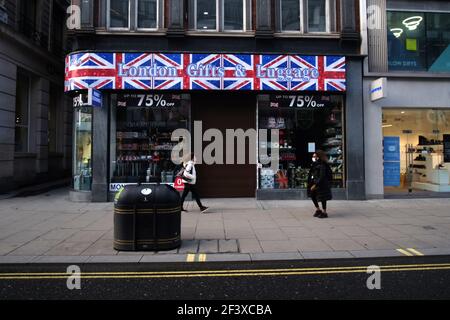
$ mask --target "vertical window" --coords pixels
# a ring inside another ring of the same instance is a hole
[[[130,5],[129,0],[109,0],[109,27],[115,29],[129,29],[129,21]]]
[[[281,31],[301,31],[300,26],[301,28],[301,20],[300,0],[280,0],[281,10]]]
[[[57,123],[58,103],[59,95],[58,88],[51,84],[50,89],[49,96],[48,119],[48,142],[49,152],[57,152],[57,136],[58,138],[57,131]]]
[[[197,30],[217,30],[217,2],[213,0],[196,0],[196,12]]]
[[[92,152],[92,107],[79,107],[74,110],[74,125],[75,129],[74,134],[74,149],[75,147],[73,158],[73,188],[76,190],[80,190],[87,191],[91,190],[92,180],[92,158],[91,160]]]
[[[158,9],[158,0],[138,0],[137,5],[137,29],[156,29],[158,25],[157,17]]]
[[[244,30],[244,13],[245,9],[244,6],[244,0],[224,0],[223,18],[223,22],[224,30],[228,30],[232,31],[239,30]]]
[[[31,79],[28,75],[18,72],[17,76],[16,99],[16,105],[15,128],[15,152],[28,152],[28,138],[29,116],[29,112]]]
[[[308,0],[308,32],[326,32],[326,10],[326,0]]]
[[[191,30],[202,31],[212,31],[221,32],[225,31],[232,32],[239,32],[251,30],[251,17],[252,13],[251,8],[251,0],[189,0],[189,27]]]
[[[278,0],[278,15],[279,19],[278,26],[278,30],[282,32],[302,32],[318,33],[331,32],[335,31],[335,26],[336,16],[335,18],[336,7],[335,0]]]

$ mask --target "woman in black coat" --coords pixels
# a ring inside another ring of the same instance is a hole
[[[332,198],[330,183],[332,179],[332,172],[330,167],[328,163],[328,158],[324,151],[319,150],[313,154],[312,163],[310,171],[308,177],[308,190],[307,188],[308,195],[312,200],[316,208],[315,217],[322,218],[327,218],[327,201],[331,200]],[[319,200],[322,205],[322,210],[320,209],[319,204]]]

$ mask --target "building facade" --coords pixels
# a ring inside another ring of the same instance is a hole
[[[189,130],[193,135],[191,143],[199,158],[195,143],[207,150],[213,140],[211,128],[217,130],[226,137],[227,129],[279,130],[279,138],[265,142],[245,140],[245,147],[265,151],[264,155],[269,156],[276,151],[279,155],[279,168],[271,168],[263,156],[241,164],[225,160],[210,164],[199,164],[197,168],[199,192],[206,197],[256,197],[260,199],[306,199],[306,177],[314,150],[324,149],[329,155],[333,173],[334,196],[338,199],[365,199],[364,135],[362,86],[363,60],[361,53],[360,1],[348,0],[188,0],[120,0],[76,1],[71,3],[81,7],[81,29],[71,31],[72,47],[66,59],[65,91],[74,100],[74,159],[72,200],[111,201],[119,188],[127,183],[148,182],[174,183],[177,168],[170,160],[170,153],[176,142],[171,140],[172,131],[183,128]],[[102,96],[102,105],[93,108],[86,102],[88,89]],[[195,130],[197,121],[201,121],[201,129]]]
[[[368,19],[362,19],[363,52],[369,55],[364,65],[365,145],[366,190],[369,198],[379,198],[410,194],[419,195],[424,193],[445,196],[449,196],[450,142],[450,1],[420,1],[366,0],[362,6],[366,10],[360,14]],[[376,100],[371,99],[371,90],[383,90],[383,98]],[[375,79],[385,78],[383,86],[376,86]]]
[[[24,186],[70,177],[71,159],[72,111],[68,104],[70,100],[64,94],[63,80],[64,74],[64,38],[65,12],[69,2],[56,0],[0,0],[0,192],[6,192]]]

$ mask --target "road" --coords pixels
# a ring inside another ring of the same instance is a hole
[[[253,300],[276,299],[450,299],[450,255],[438,257],[414,257],[355,259],[237,263],[132,264],[89,264],[79,265],[81,272],[81,279],[72,278],[68,281],[67,265],[51,264],[19,265],[0,265],[0,300],[17,299],[173,299],[217,299],[232,300],[249,299]],[[367,285],[368,274],[366,268],[372,264],[380,267],[380,289],[368,290]],[[74,286],[80,285],[80,289],[68,290],[67,282]]]

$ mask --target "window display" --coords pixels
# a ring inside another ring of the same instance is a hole
[[[258,105],[258,115],[259,129],[279,129],[279,141],[259,142],[260,163],[268,162],[261,157],[270,157],[272,149],[278,148],[279,156],[279,167],[276,173],[267,165],[263,165],[259,173],[259,189],[285,189],[294,188],[303,189],[307,188],[307,180],[309,169],[311,165],[311,157],[315,150],[323,150],[328,154],[329,162],[333,172],[332,187],[337,188],[343,188],[344,181],[343,102],[343,96],[337,95],[333,96],[325,95],[271,95],[268,100],[259,98]]]
[[[174,130],[180,128],[189,129],[189,95],[173,94],[112,94],[111,118],[116,120],[111,120],[111,183],[125,183],[152,182],[173,183],[175,178],[177,166],[171,160],[171,151],[178,142],[171,141],[171,135]]]
[[[383,112],[383,136],[385,141],[388,139],[396,139],[398,146],[396,153],[398,163],[396,183],[394,184],[389,183],[389,169],[384,161],[384,183],[385,187],[396,187],[392,190],[400,190],[411,191],[415,189],[439,192],[450,192],[449,175],[450,177],[450,163],[445,159],[446,146],[445,142],[450,132],[450,110],[424,109],[417,109],[413,110],[401,109],[385,109]],[[385,156],[390,151],[385,142],[383,151]]]
[[[276,173],[268,165],[263,165],[259,173],[259,189],[306,189],[309,169],[311,164],[311,157],[315,150],[324,150],[328,155],[333,174],[332,187],[341,189],[344,185],[343,103],[343,96],[311,95],[270,95],[269,100],[259,99],[258,104],[258,115],[259,129],[279,129],[279,141],[259,142],[260,163],[268,162],[260,157],[270,157],[272,148],[278,148],[279,158],[279,167]]]
[[[92,107],[77,107],[74,111],[74,124],[75,128],[74,143],[75,146],[73,172],[73,186],[74,190],[89,191],[91,190],[92,178],[92,163],[91,159],[92,153]]]

